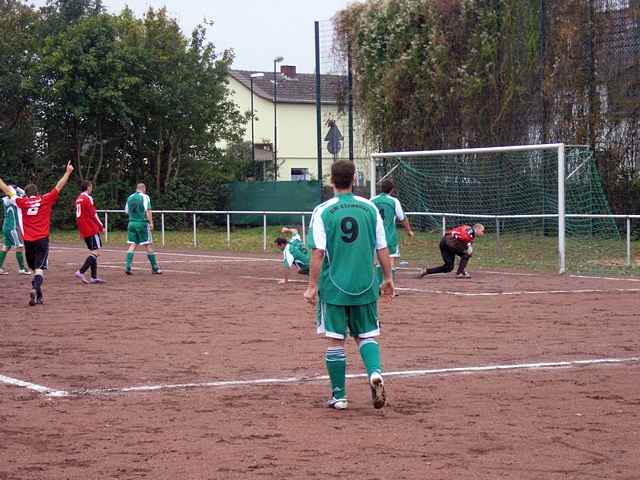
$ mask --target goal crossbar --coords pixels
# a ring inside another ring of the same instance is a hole
[[[558,170],[557,187],[558,199],[558,210],[557,214],[558,224],[558,268],[560,275],[566,272],[566,198],[565,188],[566,174],[565,143],[560,143],[547,144],[489,147],[455,149],[394,152],[382,152],[370,154],[370,193],[372,199],[376,194],[376,160],[388,158],[433,157],[438,156],[480,154],[487,153],[502,153],[547,150],[557,152]]]

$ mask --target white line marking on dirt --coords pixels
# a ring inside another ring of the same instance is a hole
[[[271,262],[281,263],[281,259],[279,259],[248,257],[223,256],[217,255],[191,254],[166,252],[160,251],[155,251],[156,255],[163,256],[175,256],[199,258],[224,259],[232,259],[240,261]],[[66,250],[87,251],[86,246],[85,248],[75,247],[63,247],[58,246],[50,248],[53,250]],[[127,250],[105,249],[101,249],[101,252],[108,252],[126,254]]]
[[[384,373],[384,377],[412,377],[438,375],[445,376],[459,374],[467,374],[502,371],[568,368],[573,368],[594,365],[632,363],[640,362],[640,357],[631,357],[627,358],[607,358],[549,362],[474,366],[433,369],[394,371]],[[210,388],[222,388],[267,385],[285,385],[317,382],[329,380],[327,375],[320,376],[271,378],[244,380],[213,381],[209,382],[195,383],[146,385],[118,388],[91,389],[65,392],[69,395],[96,395],[119,394],[138,392],[150,392],[181,389]],[[367,373],[351,374],[345,376],[350,379],[367,378]]]
[[[201,275],[201,273],[199,272],[190,271],[176,270],[170,270],[162,268],[162,272],[173,273],[189,274],[196,275]],[[113,266],[109,265],[99,264],[99,268],[123,269],[123,273],[124,271],[124,267],[122,266]],[[131,270],[136,271],[149,270],[145,268],[140,268],[134,267]]]
[[[640,292],[640,288],[630,288],[626,289],[622,288],[606,289],[586,289],[564,290],[543,290],[521,291],[491,292],[466,292],[426,289],[422,289],[402,287],[396,287],[396,290],[401,292],[403,291],[410,292],[470,297],[497,296],[537,295],[552,294],[575,294],[598,293],[625,293]],[[271,277],[241,276],[241,278],[265,281],[276,281],[280,280],[279,278]],[[306,280],[289,280],[289,282],[302,283],[306,283]]]
[[[572,278],[589,279],[599,279],[603,280],[622,281],[636,282],[640,282],[640,278],[617,277],[590,276],[582,275],[570,275],[568,276]]]
[[[267,277],[247,276],[240,276],[240,278],[257,280],[266,281],[278,281],[282,279],[282,277]],[[308,281],[306,280],[301,280],[289,279],[288,282],[291,283],[308,283]]]
[[[564,290],[542,290],[520,291],[492,292],[463,292],[449,291],[433,290],[409,288],[397,287],[396,290],[401,291],[436,294],[442,294],[446,295],[470,297],[505,296],[532,295],[561,294],[577,294],[600,293],[629,293],[640,292],[640,288],[631,288],[625,289],[621,288],[609,289],[586,289]]]
[[[68,395],[68,392],[62,390],[58,390],[54,389],[44,386],[25,381],[2,375],[0,375],[0,383],[16,386],[29,389],[52,397],[63,397]]]

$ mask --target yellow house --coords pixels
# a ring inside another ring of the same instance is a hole
[[[256,149],[255,157],[257,161],[271,162],[270,169],[275,163],[273,148],[277,148],[277,177],[278,181],[303,180],[316,180],[318,176],[317,167],[316,91],[315,74],[297,74],[295,66],[282,65],[279,73],[254,71],[240,70],[230,70],[229,82],[235,101],[241,112],[251,112],[252,86],[253,90],[254,120],[253,126]],[[348,117],[344,100],[340,98],[346,90],[346,77],[337,75],[321,75],[321,109],[323,177],[327,178],[331,164],[336,159],[349,159],[348,132]],[[360,180],[364,181],[367,170],[368,154],[365,150],[358,127],[354,126],[354,156]],[[252,128],[250,119],[246,126],[245,141],[252,142]],[[332,143],[327,140],[330,129],[334,139]],[[276,102],[274,104],[274,86]]]

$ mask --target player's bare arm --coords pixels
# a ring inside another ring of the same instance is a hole
[[[395,289],[392,276],[391,260],[388,249],[386,247],[377,251],[378,260],[383,271],[383,282],[381,288],[383,296],[391,298],[393,297]]]
[[[294,228],[284,227],[282,227],[281,232],[282,233],[287,233],[292,235],[293,236],[297,235],[298,234],[298,230]]]
[[[281,284],[287,284],[289,280],[289,276],[290,266],[289,268],[286,264],[284,267],[284,271],[283,276],[284,278],[279,280],[278,283]]]
[[[304,295],[305,300],[310,304],[315,305],[317,301],[317,286],[319,277],[324,259],[325,254],[324,250],[317,249],[313,249],[311,253],[311,262],[309,276],[309,282]],[[389,277],[391,275],[390,264],[387,263]]]
[[[59,192],[61,192],[64,188],[68,182],[69,179],[71,175],[74,170],[74,168],[70,161],[69,161],[66,167],[65,173],[64,174],[60,179],[55,186],[55,189]]]
[[[410,237],[414,237],[415,235],[409,222],[407,218],[405,216],[405,219],[401,221],[401,223],[403,226],[403,227],[407,233]]]
[[[15,193],[11,187],[9,186],[0,178],[0,191],[1,191],[6,195],[11,198],[15,195]]]
[[[149,229],[152,230],[154,229],[153,219],[151,210],[146,210],[145,214],[149,224]]]

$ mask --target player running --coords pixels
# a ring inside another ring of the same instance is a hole
[[[392,263],[392,267],[394,282],[396,281],[395,272],[397,260],[400,256],[398,235],[396,228],[396,221],[400,221],[409,236],[412,237],[415,235],[398,199],[394,197],[397,194],[393,180],[388,179],[381,182],[381,194],[374,196],[371,200],[378,209],[383,220],[389,253]]]
[[[10,198],[12,203],[18,207],[22,221],[21,225],[23,232],[25,251],[28,266],[35,272],[32,282],[29,305],[44,304],[44,300],[42,288],[44,280],[44,271],[47,267],[49,248],[49,233],[52,210],[59,197],[60,193],[67,183],[74,168],[69,161],[66,167],[66,172],[51,191],[41,196],[36,185],[30,184],[25,187],[25,196],[17,197],[15,192],[0,179],[0,189]]]
[[[284,278],[278,281],[279,285],[288,283],[290,270],[294,269],[301,274],[308,274],[309,270],[310,260],[309,253],[298,233],[297,229],[293,228],[283,227],[280,232],[286,234],[291,234],[290,240],[280,237],[276,238],[274,242],[283,253],[284,273]]]
[[[332,396],[327,406],[336,409],[345,409],[348,405],[345,386],[346,362],[344,343],[348,330],[358,344],[360,354],[368,374],[374,408],[382,408],[386,401],[379,344],[374,339],[380,335],[377,306],[380,290],[384,296],[392,297],[394,290],[390,260],[386,242],[383,222],[375,205],[369,200],[353,195],[352,186],[355,180],[355,168],[353,162],[341,160],[334,163],[331,170],[331,180],[336,197],[316,207],[312,216],[308,244],[312,250],[309,283],[303,297],[311,304],[315,304],[319,296],[317,311],[317,332],[327,338],[328,346],[325,356],[326,367],[331,381]],[[381,286],[374,261],[376,253],[384,275]]]
[[[481,224],[476,224],[473,226],[465,225],[461,225],[451,229],[446,232],[441,241],[439,246],[444,263],[442,266],[431,268],[425,268],[420,272],[419,279],[429,274],[446,273],[453,271],[456,256],[460,256],[461,258],[457,272],[457,278],[471,278],[466,269],[466,267],[472,255],[472,244],[476,237],[484,235],[485,227]]]
[[[103,225],[99,218],[91,195],[93,188],[92,182],[88,181],[82,181],[80,188],[81,192],[76,201],[76,221],[79,232],[90,252],[81,268],[75,272],[75,277],[85,284],[98,284],[105,283],[104,280],[97,277],[97,261],[100,254],[99,251],[102,247],[101,237],[100,235],[104,229]],[[86,279],[85,272],[90,269],[90,280]]]
[[[3,269],[3,264],[8,253],[11,248],[15,248],[16,261],[17,261],[19,268],[18,274],[30,275],[32,273],[25,268],[24,253],[24,246],[22,237],[19,216],[17,208],[11,201],[9,196],[3,196],[2,200],[4,215],[2,230],[3,234],[3,244],[0,250],[0,275],[8,275],[8,271]],[[17,196],[23,196],[25,191],[18,187],[10,186]]]
[[[136,191],[128,197],[125,207],[125,212],[129,215],[128,230],[128,241],[129,247],[126,257],[125,274],[131,275],[132,264],[135,251],[139,245],[144,246],[149,261],[151,265],[153,274],[160,274],[162,273],[157,262],[156,255],[152,247],[152,238],[153,222],[150,197],[146,193],[146,187],[144,183],[139,183],[136,188]]]

